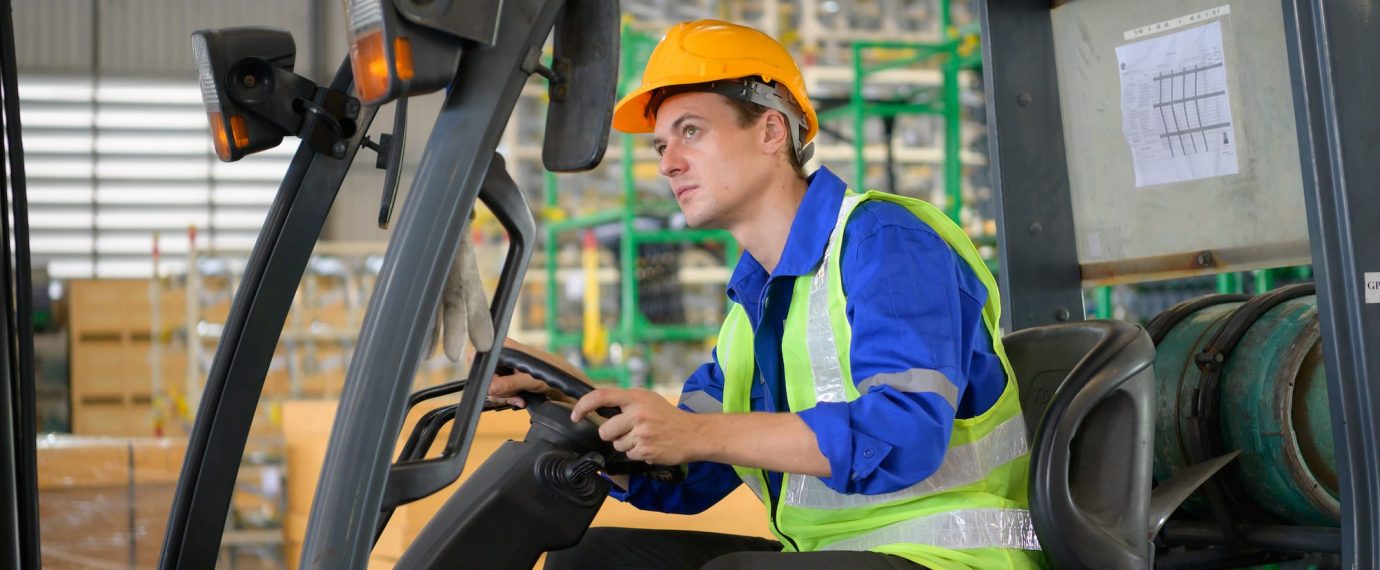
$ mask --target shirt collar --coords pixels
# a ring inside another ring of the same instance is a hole
[[[778,264],[771,276],[800,276],[813,272],[822,258],[830,236],[835,226],[847,186],[843,181],[825,167],[821,167],[809,177],[807,190],[793,220],[787,241]],[[739,295],[749,290],[765,286],[767,276],[765,270],[749,251],[744,250],[727,286],[727,292],[731,300],[739,302]]]

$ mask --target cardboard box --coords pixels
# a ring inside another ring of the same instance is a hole
[[[74,398],[108,396],[123,400],[124,395],[127,391],[122,381],[124,364],[128,348],[121,335],[88,335],[83,338],[73,338],[70,354],[71,372],[71,388]]]
[[[137,330],[147,332],[151,330],[152,314],[150,299],[151,280],[146,279],[82,279],[69,281],[68,290],[70,325],[74,331],[101,330]],[[165,287],[159,291],[160,320],[164,326],[180,326],[184,319],[186,304],[185,291],[181,289],[170,289]]]
[[[161,434],[155,433],[155,418],[152,404],[147,400],[138,400],[128,404],[88,398],[72,401],[72,430],[74,434],[82,436],[107,437],[185,437],[190,429],[190,422],[184,422],[179,418],[172,417],[173,411],[167,410],[163,419]]]
[[[152,567],[156,565],[185,449],[185,442],[152,438],[118,439],[50,436],[40,439],[37,452],[40,522],[44,568],[67,568]]]
[[[146,397],[153,393],[152,381],[153,373],[152,360],[153,348],[150,338],[135,338],[129,341],[124,358],[120,361],[123,382],[129,394]],[[187,348],[180,344],[170,346],[165,344],[160,351],[160,370],[163,390],[173,387],[181,387],[185,385],[187,358]]]
[[[132,506],[128,490],[122,493],[111,487],[96,488],[49,489],[39,492],[39,511],[42,566],[48,569],[111,568],[115,562],[125,567],[137,556],[138,548],[133,544],[129,516]]]
[[[74,399],[72,413],[72,426],[74,434],[86,436],[152,436],[154,432],[154,424],[152,406],[148,404],[138,405],[104,401],[83,398]]]
[[[74,399],[110,399],[130,402],[149,401],[153,392],[153,351],[149,338],[130,334],[89,333],[73,337],[70,351],[72,392]],[[186,352],[182,347],[163,347],[159,359],[163,381],[162,389],[183,385],[186,373]]]

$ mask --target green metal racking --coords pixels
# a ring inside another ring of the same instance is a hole
[[[867,164],[865,153],[865,125],[868,118],[878,117],[889,122],[901,114],[925,114],[941,116],[944,122],[944,180],[946,201],[944,209],[951,219],[958,221],[962,205],[961,125],[962,117],[959,88],[960,71],[981,69],[982,62],[978,42],[979,26],[975,23],[959,29],[952,26],[951,0],[941,0],[939,4],[940,29],[944,39],[938,42],[855,41],[851,44],[852,86],[848,103],[821,111],[818,118],[822,122],[842,118],[850,118],[853,126],[854,184],[865,185]],[[940,85],[916,88],[900,97],[888,100],[867,100],[865,93],[868,78],[884,71],[926,64],[937,59],[942,79]],[[875,53],[902,53],[906,56],[876,61]],[[887,140],[887,169],[894,169],[891,153],[892,141]]]

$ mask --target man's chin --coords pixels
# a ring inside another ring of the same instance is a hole
[[[688,209],[682,206],[681,211],[688,227],[701,230],[714,229],[726,229],[726,224],[724,224],[724,216],[717,212],[706,212],[695,209]]]
[[[723,229],[720,224],[716,224],[713,220],[707,220],[701,217],[686,215],[686,223],[687,227],[700,230],[713,229]]]

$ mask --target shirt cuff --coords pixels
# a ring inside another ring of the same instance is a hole
[[[606,476],[603,477],[609,482],[609,496],[621,502],[628,502],[640,494],[645,484],[644,478],[636,474],[630,474],[628,478],[628,489],[624,490],[614,483]]]
[[[842,402],[824,402],[797,414],[814,431],[821,452],[829,462],[831,470],[830,476],[821,478],[831,489],[841,493],[856,493],[858,488],[855,481],[869,477],[892,451],[892,445],[870,435],[852,430],[849,404]]]

